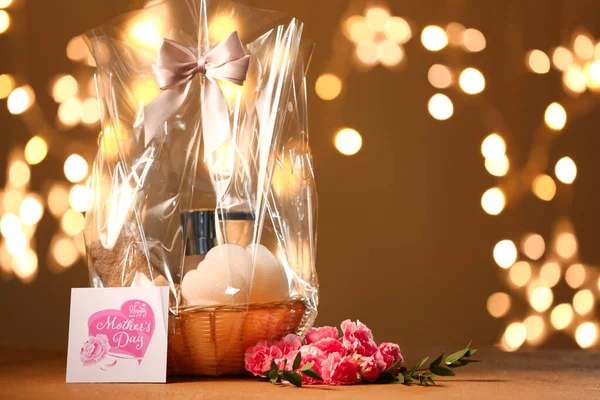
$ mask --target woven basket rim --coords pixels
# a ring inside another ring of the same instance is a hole
[[[221,305],[199,306],[181,306],[177,309],[173,307],[170,308],[170,313],[176,316],[184,314],[189,314],[205,312],[244,312],[259,309],[277,307],[293,304],[302,304],[306,305],[306,300],[301,297],[294,297],[287,300],[261,303],[247,303],[232,305]]]

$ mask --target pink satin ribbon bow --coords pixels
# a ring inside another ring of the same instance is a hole
[[[204,162],[208,159],[216,149],[230,137],[231,131],[227,102],[218,84],[216,79],[225,80],[241,86],[246,79],[250,59],[250,55],[246,55],[242,44],[237,32],[233,32],[204,56],[196,57],[192,51],[180,44],[171,40],[164,39],[157,56],[157,60],[153,67],[154,76],[162,92],[144,108],[145,145],[150,142],[162,124],[168,120],[184,102],[194,77],[198,74],[204,74],[206,81],[202,92],[201,107],[204,148]]]

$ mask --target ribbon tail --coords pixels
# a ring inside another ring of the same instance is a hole
[[[162,91],[159,95],[144,107],[144,123],[145,147],[154,138],[160,128],[176,111],[183,103],[191,85],[191,81],[184,85],[174,86]]]
[[[210,159],[212,155],[231,135],[229,112],[226,100],[216,80],[212,77],[206,75],[206,79],[202,94],[202,104],[201,108],[202,116],[202,123],[204,147],[204,162]]]

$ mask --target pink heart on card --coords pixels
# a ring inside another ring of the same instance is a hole
[[[88,331],[90,336],[94,336],[102,334],[107,336],[111,347],[109,353],[114,356],[123,356],[135,358],[141,360],[144,356],[149,345],[155,329],[155,319],[153,311],[149,304],[141,300],[134,299],[124,302],[119,310],[115,309],[108,309],[97,312],[90,316],[88,320]]]

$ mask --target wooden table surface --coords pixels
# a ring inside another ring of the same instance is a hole
[[[276,386],[253,378],[226,378],[170,379],[168,384],[65,384],[65,354],[61,351],[56,351],[10,348],[0,348],[0,399],[101,399],[106,400],[134,398],[139,399],[162,399],[166,398],[189,399],[326,399],[396,399],[400,398],[435,399],[600,399],[600,353],[574,350],[541,350],[506,354],[494,348],[482,349],[477,357],[484,362],[458,369],[455,378],[440,378],[436,387],[427,387],[395,385],[361,385],[349,387],[307,386],[300,388],[280,385]],[[409,364],[422,355],[437,355],[433,348],[420,348],[405,355]]]

